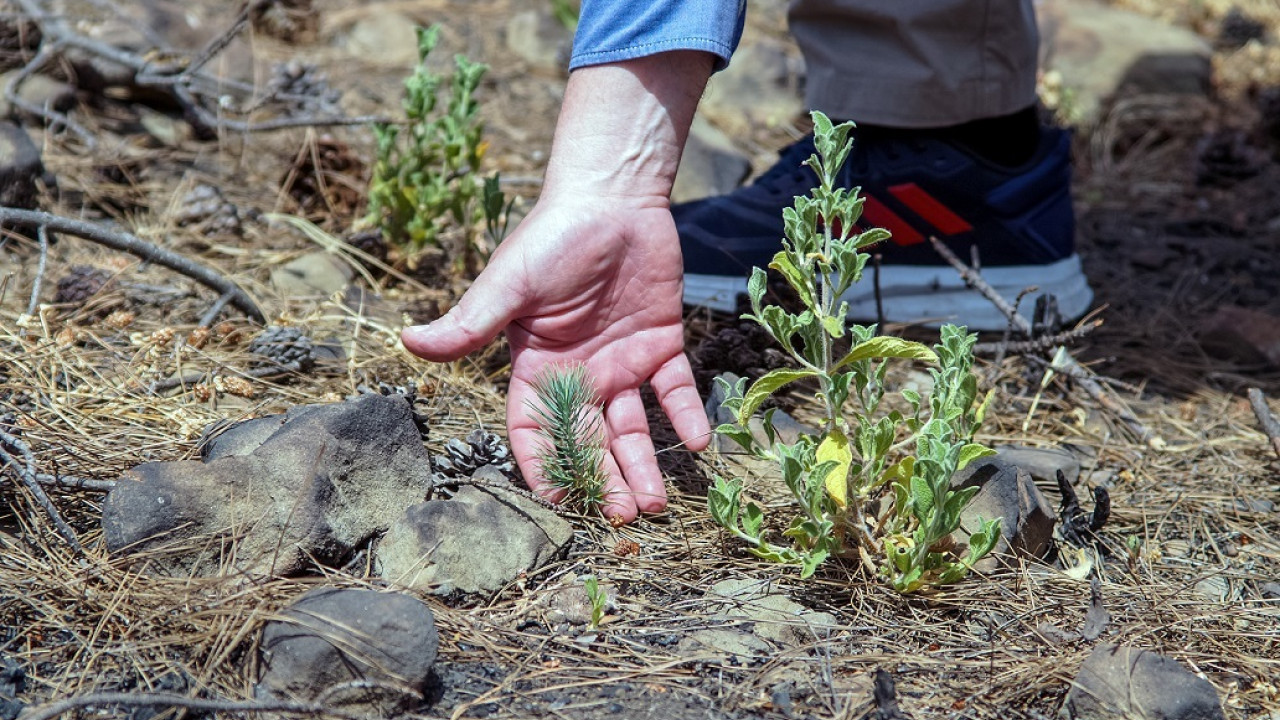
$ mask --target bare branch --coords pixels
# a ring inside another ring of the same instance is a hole
[[[1248,388],[1247,394],[1254,413],[1263,431],[1269,439],[1276,455],[1280,458],[1280,421],[1270,412],[1265,395],[1259,388]]]
[[[11,467],[18,477],[32,494],[38,504],[48,516],[59,534],[77,554],[84,555],[84,550],[73,530],[63,519],[55,506],[38,482],[34,455],[28,445],[18,438],[0,429],[0,459],[6,467]],[[22,456],[22,463],[9,452],[11,449]]]
[[[1096,402],[1105,409],[1111,412],[1129,427],[1140,441],[1152,447],[1163,445],[1163,441],[1134,415],[1124,404],[1107,392],[1097,380],[1066,351],[1065,347],[1059,347],[1050,365],[1055,371],[1062,371],[1070,377]]]
[[[42,212],[0,206],[0,223],[18,223],[27,225],[46,226],[53,231],[80,237],[116,250],[127,252],[148,262],[152,262],[184,275],[222,294],[231,293],[231,303],[255,321],[265,323],[267,317],[247,293],[232,281],[217,271],[183,256],[155,245],[130,234],[112,231],[95,224]]]
[[[973,349],[978,354],[1011,352],[1020,354],[1049,351],[1060,345],[1069,343],[1084,337],[1103,324],[1101,320],[1095,320],[1072,329],[1026,341],[1012,341],[1004,340],[992,343],[976,343]]]
[[[1050,364],[1052,369],[1070,377],[1098,404],[1115,415],[1143,442],[1154,448],[1164,442],[1144,424],[1120,401],[1108,393],[1090,371],[1079,364],[1062,345],[1057,345],[1057,350]],[[973,269],[966,265],[948,248],[935,237],[930,237],[930,241],[937,252],[954,267],[968,285],[980,293],[1008,318],[1011,324],[1029,337],[1033,335],[1033,326]],[[1091,330],[1096,324],[1083,326]]]
[[[41,225],[37,230],[40,252],[35,276],[33,280],[31,293],[26,313],[28,315],[34,315],[37,308],[43,277],[47,267],[49,244],[46,226]]]
[[[257,90],[250,84],[207,74],[203,69],[213,57],[217,56],[244,27],[254,7],[262,4],[263,0],[249,3],[232,24],[189,61],[156,65],[147,57],[126,51],[78,33],[62,18],[44,12],[39,0],[16,0],[29,18],[39,23],[43,32],[54,46],[75,48],[118,64],[133,71],[133,82],[140,87],[157,89],[167,93],[186,110],[193,123],[203,124],[206,128],[240,133],[263,132],[292,128],[395,123],[394,119],[382,116],[337,117],[331,116],[288,116],[257,122],[230,120],[211,111],[207,105],[225,107],[220,96],[230,90],[250,96]],[[93,136],[64,115],[18,105],[24,109],[63,124],[91,145]]]
[[[233,296],[230,292],[224,292],[210,307],[201,317],[197,323],[197,327],[211,327],[218,317],[222,312]]]
[[[115,487],[116,482],[112,480],[101,480],[56,474],[37,473],[34,478],[42,485],[61,487],[73,489],[83,489],[109,491]]]
[[[944,244],[935,237],[931,235],[929,239],[935,249],[960,275],[968,285],[988,299],[1010,322],[1015,328],[1027,336],[1031,336],[1033,332],[1032,325],[999,293],[986,282],[979,273],[964,263]]]

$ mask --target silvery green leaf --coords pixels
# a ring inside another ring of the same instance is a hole
[[[747,286],[750,303],[755,315],[760,316],[762,313],[762,300],[767,287],[767,275],[764,270],[758,267],[753,267]]]
[[[749,502],[745,507],[741,517],[744,534],[759,539],[763,518],[763,510],[757,503]]]
[[[721,526],[731,530],[737,528],[738,520],[739,500],[742,488],[741,482],[717,477],[712,485],[708,490],[708,509],[714,521]]]

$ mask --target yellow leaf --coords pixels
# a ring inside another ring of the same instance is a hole
[[[833,461],[837,463],[824,479],[824,486],[828,494],[841,510],[845,508],[848,501],[847,492],[847,477],[853,456],[848,439],[839,429],[833,429],[820,444],[816,452],[816,460],[818,464]]]

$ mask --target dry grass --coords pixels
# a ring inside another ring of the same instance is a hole
[[[428,597],[441,631],[443,698],[427,711],[432,718],[477,715],[492,703],[498,716],[603,717],[613,701],[636,707],[736,708],[777,718],[776,688],[786,686],[798,709],[819,717],[858,718],[870,705],[868,673],[877,666],[894,672],[906,710],[916,718],[1043,718],[1051,716],[1092,643],[1062,638],[1079,629],[1089,606],[1088,584],[1050,565],[1030,564],[966,582],[932,598],[904,598],[857,571],[833,565],[803,583],[795,571],[757,562],[717,531],[704,510],[703,488],[712,473],[746,473],[756,494],[768,499],[769,476],[730,457],[692,455],[674,447],[660,457],[673,485],[669,512],[615,531],[593,518],[575,520],[579,535],[568,557],[494,596],[452,606]],[[300,132],[202,158],[157,149],[89,159],[47,144],[45,160],[60,179],[62,213],[102,206],[141,235],[201,257],[238,279],[281,321],[342,347],[346,359],[270,380],[242,377],[259,362],[246,349],[257,328],[236,317],[219,323],[201,344],[193,323],[214,301],[182,278],[64,239],[51,250],[42,300],[69,266],[87,262],[113,271],[116,284],[82,308],[46,306],[34,317],[22,318],[34,273],[34,245],[11,236],[0,257],[0,415],[12,412],[42,471],[109,481],[139,462],[192,457],[202,428],[216,421],[265,415],[299,403],[336,401],[363,384],[414,382],[428,396],[433,448],[478,426],[502,429],[504,349],[444,367],[414,362],[396,342],[402,307],[415,293],[392,286],[373,307],[343,300],[305,301],[277,296],[268,282],[270,269],[316,246],[287,229],[248,222],[245,237],[202,237],[170,220],[179,198],[198,181],[214,181],[240,206],[269,211],[288,205],[269,192],[306,139]],[[1232,718],[1261,718],[1280,711],[1280,604],[1261,599],[1262,584],[1280,581],[1280,512],[1250,502],[1280,500],[1280,469],[1239,390],[1250,383],[1280,397],[1280,374],[1206,356],[1190,322],[1232,296],[1200,290],[1193,265],[1161,271],[1169,283],[1154,291],[1110,261],[1106,246],[1094,244],[1106,321],[1079,354],[1104,373],[1140,386],[1118,392],[1165,444],[1160,451],[1134,441],[1125,427],[1059,377],[1036,399],[1044,367],[1017,357],[981,370],[998,392],[984,441],[1070,447],[1084,461],[1084,486],[1109,485],[1115,510],[1102,538],[1112,554],[1092,557],[1111,619],[1103,640],[1157,649],[1212,680]],[[102,492],[50,489],[55,503],[88,550],[74,557],[12,472],[0,476],[0,652],[30,669],[26,700],[44,702],[98,691],[154,689],[168,673],[186,673],[195,691],[230,700],[251,698],[256,669],[255,641],[264,621],[316,583],[363,587],[379,585],[358,567],[301,578],[166,578],[137,574],[128,563],[105,556],[98,527]],[[1082,229],[1096,243],[1115,229],[1149,228],[1184,211],[1189,195],[1229,204],[1231,197],[1189,187],[1189,164],[1203,126],[1224,122],[1217,107],[1147,97],[1117,105],[1081,154]],[[708,609],[705,593],[716,581],[744,577],[761,579],[809,608],[833,613],[839,623],[823,638],[744,665],[723,665],[709,653],[691,655],[678,641],[695,630],[737,625]],[[547,595],[589,572],[608,585],[617,609],[592,642],[544,622]],[[155,394],[151,384],[189,373],[207,374],[200,381]],[[706,333],[705,317],[691,320],[690,348]],[[674,446],[674,436],[654,417],[660,447]],[[636,555],[614,554],[623,538],[639,545]],[[101,167],[123,168],[106,183]]]

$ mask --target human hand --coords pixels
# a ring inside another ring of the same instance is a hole
[[[683,348],[681,255],[668,197],[693,111],[712,66],[712,56],[702,52],[678,51],[576,70],[570,75],[541,198],[532,211],[497,251],[470,289],[447,315],[428,326],[405,328],[402,337],[407,350],[436,362],[453,360],[481,347],[506,328],[513,359],[506,416],[512,451],[532,489],[556,499],[536,468],[539,438],[527,404],[534,399],[531,384],[544,367],[583,364],[604,404],[606,492],[604,513],[627,523],[640,512],[658,512],[667,504],[639,388],[648,381],[681,440],[693,451],[707,447],[710,430]]]
[[[583,364],[603,401],[606,439],[606,516],[630,522],[640,512],[659,512],[667,501],[639,389],[648,380],[681,440],[694,451],[706,447],[710,430],[683,347],[681,304],[682,268],[674,224],[664,202],[644,206],[546,197],[501,246],[483,272],[452,312],[431,325],[403,331],[406,349],[431,360],[451,360],[483,346],[505,327],[512,354],[512,372],[506,409],[511,449],[532,489],[553,499],[559,499],[539,475],[535,460],[541,439],[527,405],[535,398],[530,385],[543,367]]]

